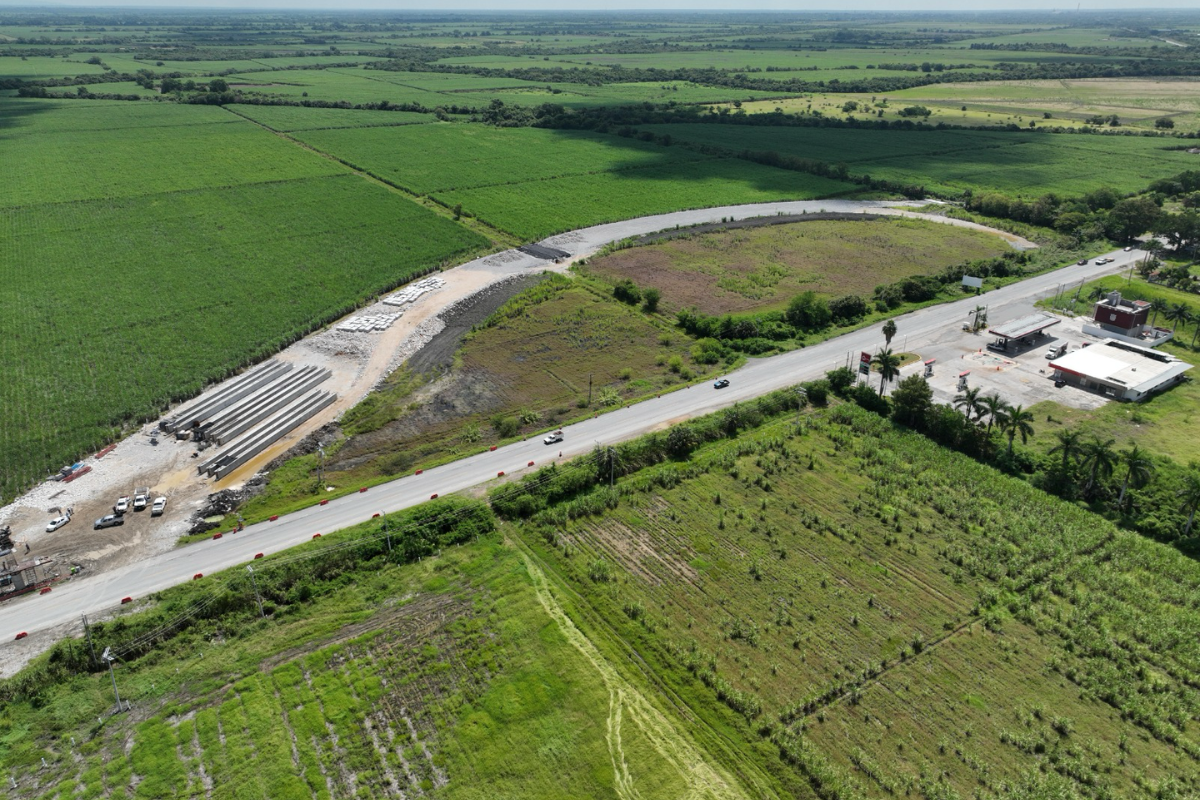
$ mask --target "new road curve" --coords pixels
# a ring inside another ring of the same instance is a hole
[[[852,362],[859,351],[875,352],[883,343],[878,324],[800,350],[755,360],[727,375],[731,385],[718,391],[709,383],[694,385],[565,427],[563,442],[545,446],[539,436],[398,479],[248,527],[240,533],[184,546],[118,569],[57,584],[50,593],[17,599],[0,610],[0,646],[7,646],[20,631],[32,637],[51,628],[78,621],[82,613],[94,616],[120,605],[122,598],[142,599],[155,592],[234,566],[252,563],[257,553],[273,554],[311,540],[318,533],[325,534],[369,520],[376,514],[395,512],[429,500],[498,480],[498,473],[515,473],[584,454],[599,446],[610,445],[733,405],[800,382],[819,378],[831,368]],[[893,344],[915,353],[961,327],[977,304],[987,304],[991,326],[1027,314],[1033,302],[1067,286],[1130,268],[1144,253],[1136,251],[1107,253],[1113,261],[1104,265],[1074,265],[1030,278],[991,292],[905,314],[896,320],[900,332]],[[631,236],[629,223],[621,225],[621,234]]]

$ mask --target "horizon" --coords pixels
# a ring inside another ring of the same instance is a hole
[[[430,0],[355,0],[353,5],[330,6],[328,0],[257,0],[252,4],[234,0],[197,4],[192,0],[144,0],[114,4],[105,0],[31,3],[26,0],[0,0],[0,10],[41,13],[49,11],[165,11],[220,12],[243,11],[351,13],[365,11],[434,14],[459,13],[553,13],[562,14],[585,13],[751,13],[836,14],[854,13],[913,14],[939,13],[957,16],[985,13],[1030,12],[1046,15],[1085,14],[1091,12],[1152,14],[1157,11],[1200,11],[1193,0],[1157,0],[1153,8],[1129,6],[1129,0],[1083,0],[1047,8],[1043,0],[994,0],[964,3],[960,0],[925,0],[899,7],[885,0],[848,0],[835,8],[822,6],[830,0],[820,0],[806,8],[796,8],[793,0],[760,0],[761,5],[749,9],[733,0],[657,0],[658,5],[650,9],[635,0],[585,0],[565,9],[555,0],[444,0],[435,9],[426,5]]]

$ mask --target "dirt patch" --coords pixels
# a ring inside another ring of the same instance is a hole
[[[516,277],[496,283],[473,295],[454,304],[439,315],[445,327],[407,361],[410,371],[421,374],[429,374],[449,367],[465,335],[475,326],[483,322],[512,297],[544,279],[540,274]]]

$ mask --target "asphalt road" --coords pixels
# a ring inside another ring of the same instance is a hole
[[[83,612],[92,616],[117,606],[123,597],[140,598],[191,579],[195,573],[208,574],[252,561],[256,553],[272,554],[310,540],[315,533],[327,533],[367,520],[376,512],[393,512],[419,504],[435,493],[445,495],[495,480],[499,471],[511,473],[524,469],[531,460],[538,466],[590,452],[596,445],[614,444],[802,381],[816,379],[861,351],[875,352],[883,343],[878,326],[871,326],[804,349],[752,362],[728,375],[731,386],[715,391],[710,384],[696,385],[564,428],[565,440],[559,444],[544,446],[540,436],[370,488],[367,492],[357,493],[246,528],[242,533],[182,547],[112,571],[59,584],[49,594],[13,600],[0,610],[0,646],[6,646],[20,630],[36,636],[36,632],[78,620]],[[1056,288],[1127,269],[1143,255],[1142,251],[1107,253],[1115,261],[1106,265],[1074,265],[1028,279],[986,294],[916,311],[898,318],[893,348],[918,351],[951,330],[958,330],[978,303],[987,304],[991,326],[1027,314],[1033,301],[1054,292]]]

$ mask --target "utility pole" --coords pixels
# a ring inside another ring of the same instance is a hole
[[[92,662],[94,664],[98,662],[98,660],[95,653],[94,646],[90,631],[90,626],[86,614],[82,614],[82,619],[91,656]]]
[[[112,664],[116,657],[111,652],[111,648],[106,647],[101,657],[107,664],[112,682],[118,712],[123,710],[122,702],[119,695]]]
[[[610,489],[614,488],[615,480],[615,449],[609,446],[608,450],[610,471]]]
[[[261,597],[257,583],[254,571],[251,565],[247,565],[247,570],[250,575],[255,593],[258,607],[261,617],[265,618],[265,614]]]
[[[587,404],[590,408],[592,401],[593,375],[593,373],[589,373],[589,379],[588,402]]]
[[[319,461],[318,462],[318,489],[324,486],[324,472],[325,452],[322,446],[318,446]]]
[[[387,518],[385,513],[381,511],[381,516],[383,520],[383,528],[386,536],[388,552],[391,553],[392,549],[392,544],[390,536],[390,531]]]
[[[807,396],[806,390],[801,386],[797,385],[794,389],[797,397],[797,417],[796,421],[797,429],[800,429],[801,419],[801,412],[802,406]]]

